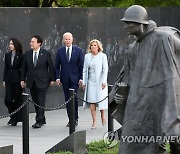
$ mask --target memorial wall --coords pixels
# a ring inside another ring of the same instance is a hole
[[[74,44],[79,45],[84,51],[84,55],[86,52],[87,46],[90,40],[95,38],[100,40],[102,42],[104,50],[108,57],[109,68],[108,81],[109,84],[113,84],[123,64],[124,51],[127,45],[135,38],[127,36],[126,32],[123,28],[123,22],[120,20],[123,16],[125,9],[121,8],[0,8],[0,76],[0,80],[2,84],[4,64],[4,57],[5,53],[9,51],[8,48],[8,42],[11,37],[15,37],[19,39],[22,43],[24,52],[29,49],[29,45],[31,37],[36,34],[41,35],[44,40],[42,47],[50,51],[52,55],[54,62],[55,60],[56,52],[59,47],[62,46],[62,37],[63,33],[69,31],[74,35]],[[164,8],[147,8],[148,14],[150,19],[154,20],[158,26],[167,25],[175,27],[180,29],[180,7],[166,7]],[[54,107],[59,106],[64,103],[64,95],[62,90],[62,86],[56,86],[48,88],[46,107]],[[7,114],[7,110],[4,104],[4,88],[0,83],[0,115]],[[79,89],[79,95],[83,98],[83,90]],[[30,104],[30,112],[34,111],[34,108],[32,104]],[[82,105],[82,101],[78,104]]]

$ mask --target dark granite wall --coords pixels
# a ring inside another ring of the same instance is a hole
[[[84,53],[86,53],[86,50],[89,40],[96,38],[102,41],[104,50],[108,55],[109,67],[109,73],[108,80],[109,84],[113,84],[123,63],[123,52],[127,45],[134,37],[127,37],[126,31],[123,28],[123,24],[120,20],[123,16],[125,9],[121,8],[0,8],[0,77],[1,84],[2,82],[3,71],[4,65],[4,55],[8,50],[8,42],[10,37],[16,37],[22,41],[23,47],[24,52],[29,49],[29,44],[31,36],[35,34],[41,35],[44,39],[43,47],[50,51],[54,60],[57,48],[62,45],[62,36],[64,32],[69,31],[74,35],[74,43],[78,45],[84,49]],[[167,7],[165,8],[146,8],[149,14],[149,18],[155,21],[158,26],[164,25],[168,25],[173,26],[180,29],[180,7]],[[64,101],[64,97],[62,87],[55,86],[48,89],[46,107],[55,107],[61,105]],[[7,110],[4,104],[4,89],[0,83],[0,115],[7,114]],[[30,105],[30,112],[34,111],[33,105]],[[79,89],[81,97],[83,96],[83,91]],[[110,42],[111,45],[107,46],[107,42]],[[82,105],[82,102],[79,103]],[[108,53],[108,49],[110,52]]]

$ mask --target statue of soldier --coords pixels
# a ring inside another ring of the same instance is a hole
[[[126,102],[122,101],[122,96],[115,91],[116,93],[114,98],[116,102],[120,102],[119,104],[125,103],[123,113],[115,112],[113,116],[122,123],[121,142],[120,140],[119,154],[164,154],[166,150],[164,144],[166,142],[165,137],[171,137],[171,136],[180,137],[180,63],[180,33],[178,29],[167,26],[157,27],[155,21],[149,20],[146,9],[138,5],[133,5],[126,10],[122,19],[121,19],[124,23],[124,27],[129,35],[134,35],[137,39],[131,44],[130,44],[125,52],[124,74],[124,81],[128,86],[128,93]],[[172,138],[170,138],[171,154],[180,154],[180,143],[172,141]],[[119,76],[123,76],[121,72]],[[117,80],[120,81],[121,77]],[[123,111],[120,108],[119,111]],[[134,140],[138,138],[140,140]]]

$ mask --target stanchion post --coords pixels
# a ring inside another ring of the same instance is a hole
[[[70,87],[69,91],[69,95],[70,97],[73,96],[71,100],[68,105],[69,109],[69,114],[70,112],[69,119],[69,135],[75,132],[75,97],[74,93],[75,89],[71,89]]]
[[[114,131],[114,123],[113,119],[111,115],[111,106],[109,102],[108,107],[108,132],[110,132]],[[108,93],[110,93],[113,85],[109,85],[108,88]]]
[[[23,117],[22,127],[23,141],[22,139],[23,143],[22,142],[23,146],[23,154],[29,154],[29,104],[28,101],[24,107],[23,106],[23,110],[22,114],[23,113],[22,117]],[[22,99],[23,103],[29,98],[29,94],[26,93],[22,93]]]

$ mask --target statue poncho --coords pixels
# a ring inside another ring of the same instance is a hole
[[[164,140],[152,141],[152,135],[155,139],[158,136],[180,136],[180,64],[180,46],[179,31],[175,28],[166,26],[157,28],[155,23],[153,21],[149,21],[146,31],[142,37],[132,43],[128,48],[126,52],[124,68],[125,73],[125,77],[124,81],[130,87],[128,96],[123,120],[123,124],[121,136],[121,143],[119,151],[120,154],[156,154],[159,146]],[[150,140],[146,140],[143,142],[135,141],[137,142],[133,142],[132,137],[137,136],[148,136]],[[131,140],[122,140],[126,138],[131,136]]]

